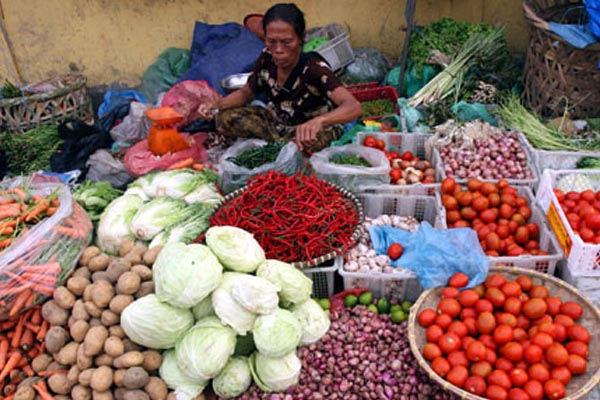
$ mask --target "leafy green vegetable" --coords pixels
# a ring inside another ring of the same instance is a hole
[[[176,398],[183,400],[193,400],[202,393],[208,384],[208,380],[194,379],[188,377],[178,366],[176,355],[174,350],[170,350],[162,353],[162,362],[160,366],[159,373],[160,376],[165,382],[169,388],[175,390]]]
[[[4,84],[1,89],[0,94],[5,98],[10,98],[21,97],[23,94],[20,88],[19,88],[10,81],[7,79],[5,79]]]
[[[321,339],[330,328],[330,321],[326,313],[316,301],[312,299],[309,299],[302,303],[293,305],[290,310],[299,321],[302,327],[302,335],[301,344],[305,345],[314,343]]]
[[[248,389],[252,382],[252,378],[247,357],[238,356],[230,358],[222,371],[212,382],[212,386],[215,394],[222,398],[233,398],[241,395]]]
[[[309,299],[312,292],[312,288],[313,284],[312,280],[299,270],[291,265],[277,260],[266,260],[258,269],[255,274],[259,277],[269,281],[280,288],[279,297],[281,301],[295,303],[300,303]]]
[[[192,215],[188,206],[184,201],[165,196],[155,198],[141,206],[132,219],[130,228],[137,238],[146,241],[151,240],[162,231],[168,228],[184,221]]]
[[[59,148],[63,140],[59,138],[56,126],[43,126],[41,127],[32,129],[21,134],[17,134],[5,132],[0,134],[0,150],[3,150],[6,156],[8,169],[11,173],[27,175],[40,170],[51,171],[50,158]]]
[[[233,272],[225,272],[220,285],[212,294],[212,303],[215,313],[223,323],[231,327],[240,335],[246,335],[253,327],[257,315],[248,310],[238,303],[232,296],[232,287],[238,279],[243,278],[245,274]]]
[[[373,167],[367,160],[360,156],[352,154],[346,153],[336,153],[329,159],[332,163],[340,165],[352,165],[364,167]]]
[[[285,144],[284,142],[269,142],[263,146],[248,149],[233,157],[229,157],[227,160],[238,166],[253,169],[262,166],[262,165],[274,162],[277,158],[281,150]]]
[[[73,191],[73,196],[78,203],[84,208],[93,222],[98,221],[105,208],[115,199],[122,195],[123,191],[113,188],[111,184],[106,181],[94,182],[86,180]]]
[[[362,117],[369,117],[385,115],[394,113],[395,109],[395,105],[391,100],[387,99],[376,99],[378,100],[365,101],[360,103],[362,111]]]
[[[254,323],[253,332],[254,341],[259,352],[268,357],[282,357],[295,350],[300,343],[302,336],[302,328],[299,321],[290,311],[282,309],[278,309],[274,312],[266,315],[259,315]]]
[[[577,162],[576,167],[579,169],[600,169],[600,158],[594,157],[583,157]]]
[[[251,273],[255,271],[265,260],[265,254],[259,243],[254,238],[252,234],[240,228],[229,226],[213,226],[206,233],[206,243],[215,254],[224,267],[232,271]]]
[[[302,363],[294,351],[293,351],[279,358],[272,358],[258,352],[253,353],[249,359],[249,364],[252,375],[256,384],[263,390],[267,392],[283,392],[288,388],[298,383],[302,365]]]
[[[216,173],[207,168],[200,171],[187,169],[164,171],[157,172],[143,176],[130,184],[128,188],[141,188],[147,196],[151,197],[166,196],[177,199],[182,199],[203,184],[212,183],[216,182],[217,178]]]
[[[143,199],[136,195],[131,194],[120,197],[112,201],[102,214],[96,231],[97,235],[97,245],[105,252],[112,255],[117,254],[119,246],[123,240],[130,238],[134,240],[135,236],[131,231],[129,227],[134,216],[144,203]]]

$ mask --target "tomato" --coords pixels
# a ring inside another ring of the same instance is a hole
[[[513,388],[509,391],[508,396],[508,400],[530,400],[529,396],[523,389],[519,388]]]
[[[507,372],[514,368],[514,364],[509,360],[507,358],[501,357],[500,358],[499,357],[494,365],[494,366],[497,370],[501,370]]]
[[[494,364],[497,362],[498,358],[497,354],[496,354],[495,350],[492,350],[492,348],[486,346],[486,356],[485,361],[490,362],[488,363],[496,365]]]
[[[557,367],[553,368],[550,372],[551,376],[551,379],[555,379],[560,381],[561,382],[566,386],[570,382],[572,375],[568,368],[565,366],[559,366],[561,367]]]
[[[506,255],[512,257],[520,256],[524,254],[525,254],[525,249],[520,246],[516,245],[512,245],[514,246],[510,246],[508,250]]]
[[[572,375],[580,375],[585,373],[587,368],[587,364],[586,360],[582,357],[578,355],[574,354],[569,354],[566,366],[568,368]]]
[[[443,329],[440,326],[436,325],[432,325],[427,328],[425,335],[428,342],[437,343],[440,339],[444,333]]]
[[[501,354],[506,358],[511,361],[515,362],[520,361],[523,357],[523,347],[519,342],[512,341],[503,346],[501,350]]]
[[[422,353],[424,358],[430,361],[434,359],[442,356],[442,352],[440,348],[437,344],[431,343],[427,343],[423,346]]]
[[[496,229],[496,232],[500,239],[504,239],[508,237],[511,234],[510,229],[508,225],[505,225],[499,224]]]
[[[453,224],[460,220],[461,219],[461,215],[459,211],[457,210],[451,210],[446,212],[446,219],[449,224]]]
[[[459,349],[461,344],[460,338],[454,333],[445,333],[440,339],[438,343],[442,351],[446,354],[448,354]]]
[[[363,145],[367,147],[376,148],[377,148],[377,139],[374,137],[370,135],[368,137],[367,135],[363,141]]]
[[[566,315],[570,317],[574,320],[578,320],[582,315],[583,311],[582,307],[578,304],[574,302],[570,301],[567,301],[562,304],[560,308],[560,313]]]
[[[472,221],[473,220],[476,218],[477,218],[477,211],[475,211],[472,207],[468,206],[461,209],[461,216],[466,220]]]
[[[474,306],[479,299],[479,295],[473,290],[471,289],[467,289],[462,291],[459,295],[458,300],[461,306],[466,307],[470,307]]]
[[[510,219],[512,217],[513,213],[513,208],[509,205],[505,203],[504,203],[500,205],[499,210],[499,216],[502,218]]]
[[[506,282],[506,278],[503,275],[499,274],[491,274],[486,278],[485,285],[489,288],[499,288],[503,286]]]
[[[522,308],[522,302],[516,297],[508,297],[505,301],[503,307],[504,311],[514,316],[519,316],[517,315],[521,314]],[[517,322],[516,318],[514,322]]]
[[[538,333],[539,332],[543,332],[548,334],[551,336],[553,340],[556,340],[556,334],[557,334],[556,330],[556,326],[551,322],[545,322],[539,325]]]
[[[386,146],[386,142],[382,139],[376,139],[376,148],[381,149],[379,150],[385,151]]]
[[[502,285],[501,289],[503,293],[504,293],[506,297],[518,297],[522,292],[521,286],[516,282],[514,281],[510,281],[512,282],[507,282]]]
[[[407,161],[411,161],[415,158],[413,153],[409,151],[406,151],[399,157],[403,160]]]
[[[493,385],[497,385],[507,390],[509,390],[512,386],[511,380],[509,374],[505,371],[500,369],[496,369],[489,374],[487,378],[488,384]]]
[[[480,333],[491,333],[495,329],[496,325],[495,318],[491,312],[483,312],[478,315],[476,322],[477,328]]]
[[[492,370],[492,366],[488,361],[484,360],[483,361],[479,361],[472,364],[470,368],[470,371],[471,375],[479,376],[485,378],[490,374]]]
[[[495,232],[490,232],[485,238],[485,243],[487,247],[487,250],[494,251],[498,250],[500,248],[500,244],[501,244],[499,235]]]
[[[448,285],[455,288],[461,288],[466,286],[469,282],[469,277],[465,273],[459,272],[451,276],[448,282]]]
[[[527,373],[524,369],[520,368],[513,368],[509,373],[510,379],[512,383],[513,386],[521,387],[525,385],[529,379]]]
[[[475,341],[477,340],[471,336],[465,336],[461,338],[461,349],[465,351],[465,353],[469,345]]]
[[[566,364],[568,360],[569,354],[566,349],[562,344],[558,343],[554,343],[545,351],[545,356],[548,363],[554,366],[560,366]]]
[[[493,337],[494,341],[498,344],[504,344],[509,342],[513,340],[513,329],[508,325],[499,325],[494,329],[493,333]]]
[[[484,394],[487,387],[485,380],[479,376],[469,376],[465,382],[463,388],[468,392],[476,395],[480,395]]]
[[[527,346],[524,351],[524,357],[527,362],[531,364],[538,363],[542,361],[544,355],[543,350],[539,345],[535,344],[530,344],[532,345]]]
[[[469,361],[466,355],[465,351],[460,350],[456,350],[448,354],[447,359],[450,363],[451,366],[455,366],[460,365],[467,367],[469,366]]]
[[[535,344],[539,346],[545,351],[553,344],[553,339],[548,333],[542,332],[538,332],[534,334],[531,340],[533,344]]]
[[[485,395],[486,398],[492,400],[507,400],[508,398],[508,394],[507,390],[497,385],[489,385],[486,390]]]
[[[575,202],[579,201],[581,197],[580,193],[574,191],[570,191],[565,194],[565,198],[568,200],[571,200]]]
[[[549,378],[550,380],[550,375],[548,370],[543,364],[539,363],[536,363],[529,366],[528,373],[529,377],[542,383],[546,382]]]
[[[463,321],[467,318],[475,318],[477,315],[477,313],[475,309],[471,307],[463,307],[460,314],[460,319],[464,320]],[[460,299],[459,297],[459,301],[460,303]]]
[[[539,228],[537,224],[533,223],[528,223],[524,226],[528,229],[529,233],[529,237],[533,239],[537,239],[539,236]]]
[[[452,228],[469,228],[470,226],[469,222],[464,220],[460,220],[456,222],[455,222]]]
[[[570,339],[580,341],[586,344],[589,344],[590,339],[590,335],[587,329],[581,325],[575,324],[574,325],[567,328],[567,334]]]
[[[489,201],[488,198],[484,197],[476,197],[472,202],[472,208],[477,212],[482,212],[488,209],[489,205]]]
[[[598,213],[589,213],[589,214],[585,216],[585,222],[587,227],[591,229],[596,230],[600,229],[600,214]]]
[[[437,315],[436,311],[430,308],[429,308],[422,310],[418,315],[417,319],[420,325],[424,327],[427,327],[433,324]]]
[[[537,319],[541,317],[546,313],[547,309],[547,304],[543,299],[539,298],[532,298],[526,302],[523,306],[523,313],[527,318],[532,319]]]
[[[565,347],[568,353],[571,354],[575,354],[580,356],[585,359],[587,359],[589,353],[588,349],[588,345],[586,343],[579,341],[575,340],[567,343]]]
[[[570,317],[566,315],[562,314],[555,315],[554,322],[562,325],[566,327],[567,328],[574,325],[574,320]]]
[[[546,297],[545,301],[547,305],[547,313],[551,315],[552,316],[554,316],[560,313],[560,310],[562,303],[561,299],[557,297]]]
[[[452,178],[446,178],[442,180],[441,185],[441,191],[442,193],[452,195],[454,192],[457,186],[455,180]]]
[[[456,334],[461,338],[465,337],[468,333],[468,328],[466,324],[464,322],[460,321],[453,321],[450,325],[447,330],[447,332],[452,332]]]
[[[562,325],[558,323],[554,323],[555,336],[555,340],[558,342],[564,342],[567,338],[567,328]]]
[[[544,395],[544,391],[542,383],[536,380],[530,380],[525,384],[524,388],[525,392],[529,395],[530,399],[531,400],[542,400]]]
[[[519,244],[523,245],[527,243],[529,239],[529,230],[524,226],[519,226],[516,231],[515,234],[515,241]]]
[[[393,260],[398,260],[396,259],[400,258],[403,253],[403,246],[399,243],[396,242],[391,244],[388,248],[387,252],[389,257]]]
[[[457,387],[462,388],[464,384],[468,377],[468,372],[467,368],[461,365],[451,367],[453,368],[446,374],[446,380]]]
[[[444,331],[448,328],[452,321],[452,317],[451,317],[447,314],[440,314],[436,317],[435,324],[437,325],[443,329]]]
[[[389,174],[392,182],[396,182],[398,180],[402,178],[403,174],[402,170],[399,168],[392,168]]]
[[[445,359],[441,357],[435,358],[432,362],[431,366],[435,373],[436,373],[442,377],[445,377],[448,372],[450,371],[451,367],[450,363]]]
[[[458,289],[453,287],[444,287],[440,293],[440,297],[443,298],[456,298],[458,297],[460,293]]]
[[[482,194],[487,196],[493,193],[497,193],[498,192],[498,188],[497,187],[494,183],[487,181],[482,183],[479,189],[479,190]]]
[[[519,206],[517,210],[518,213],[523,216],[523,217],[526,221],[530,219],[532,214],[531,208],[525,205],[523,206]]]
[[[475,362],[481,361],[485,359],[486,353],[486,347],[482,342],[475,340],[469,344],[466,350],[466,355],[469,360]]]
[[[511,328],[516,328],[517,326],[517,318],[512,314],[508,313],[504,312],[506,313],[502,313],[496,317],[496,321],[498,325],[507,325]]]
[[[492,303],[489,300],[485,299],[479,299],[476,303],[475,305],[475,309],[477,313],[489,312],[493,311],[494,307]]]
[[[509,205],[511,208],[516,206],[516,198],[513,194],[507,193],[506,194],[502,194],[500,195],[500,199],[501,203]]]
[[[554,400],[561,399],[565,396],[566,390],[564,384],[558,380],[554,379],[550,379],[544,383],[544,391],[546,395],[550,400]]]
[[[448,195],[444,194],[443,196],[442,194],[442,203],[446,210],[457,210],[458,208],[458,203],[455,198],[450,195]]]
[[[595,200],[595,193],[591,189],[587,189],[580,193],[580,195],[581,199],[591,203],[592,202]]]
[[[477,330],[476,321],[474,317],[469,317],[464,319],[463,318],[463,323],[466,325],[468,332],[469,335],[473,335],[477,334]]]
[[[497,344],[494,342],[493,337],[489,334],[481,334],[479,337],[479,341],[481,341],[486,347],[491,349],[494,350],[497,348]]]
[[[513,334],[514,340],[518,342],[522,342],[529,339],[526,331],[524,329],[520,328],[516,328],[515,330],[514,328]]]
[[[459,302],[454,298],[442,298],[438,304],[437,309],[439,313],[448,314],[452,318],[456,317],[460,313],[461,307]]]
[[[594,236],[594,231],[586,227],[583,227],[579,229],[579,235],[583,241],[587,243],[591,243],[594,239],[595,235]]]
[[[517,317],[517,326],[518,328],[527,329],[531,326],[531,323],[528,318],[523,315],[524,314],[519,314]]]

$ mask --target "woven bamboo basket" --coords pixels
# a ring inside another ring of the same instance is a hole
[[[513,280],[519,275],[524,275],[529,277],[535,285],[543,285],[547,287],[551,296],[558,296],[564,301],[575,301],[583,307],[583,316],[577,322],[588,329],[592,338],[589,344],[589,356],[587,362],[587,371],[584,375],[574,376],[567,388],[565,400],[585,399],[590,392],[600,381],[600,360],[597,356],[600,352],[600,311],[589,299],[578,292],[576,288],[559,279],[537,271],[514,268],[490,268],[490,273],[500,273],[508,279]],[[435,309],[440,299],[441,288],[434,288],[423,292],[411,309],[408,322],[408,332],[411,351],[420,365],[432,379],[446,390],[454,393],[464,399],[475,400],[484,400],[484,397],[477,396],[451,384],[435,373],[429,364],[422,355],[422,349],[426,342],[425,329],[417,321],[417,317],[420,311],[426,308],[431,308]]]
[[[86,85],[86,77],[79,75],[65,75],[60,77],[37,83],[35,87],[52,86],[56,88],[47,92],[14,98],[0,99],[0,131],[5,131],[13,133],[22,133],[30,129],[49,124],[57,124],[68,118],[74,118],[90,122],[93,118],[92,103]]]
[[[567,109],[572,118],[583,118],[600,117],[600,72],[597,67],[600,56],[600,42],[581,49],[576,48],[550,30],[549,22],[576,24],[586,24],[587,13],[581,1],[567,0],[523,0],[523,8],[529,31],[529,43],[525,68],[523,99],[526,105],[545,117],[561,117]]]

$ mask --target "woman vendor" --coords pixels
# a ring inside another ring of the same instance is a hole
[[[253,71],[244,87],[210,104],[201,105],[198,111],[203,118],[210,118],[216,111],[216,131],[226,136],[247,137],[258,137],[269,141],[295,138],[300,148],[309,152],[314,152],[329,146],[330,142],[339,138],[343,131],[342,124],[358,118],[361,114],[360,104],[348,90],[342,86],[326,62],[316,53],[302,53],[305,34],[305,20],[302,12],[294,3],[282,4],[273,5],[266,13],[263,20],[266,47],[258,58]],[[267,107],[251,106],[244,106],[262,92],[266,94],[268,101]]]

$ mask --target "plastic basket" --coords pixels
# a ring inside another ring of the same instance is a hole
[[[542,209],[536,204],[536,200],[531,190],[526,186],[516,187],[519,195],[527,199],[532,212],[531,218],[526,222],[533,222],[537,224],[539,228],[539,239],[540,249],[548,251],[549,255],[541,255],[535,256],[531,255],[492,257],[488,257],[491,267],[515,267],[532,270],[553,275],[555,271],[557,263],[563,259],[563,253],[557,239],[548,225]],[[446,215],[445,208],[441,207],[442,220],[446,223]]]
[[[394,87],[390,86],[384,86],[353,92],[354,97],[360,102],[364,102],[385,99],[390,100],[394,104],[395,112],[398,113],[397,101],[399,97],[397,92]],[[386,115],[381,113],[381,115],[365,117],[361,118],[364,120],[376,120],[380,119]]]
[[[339,265],[338,273],[343,277],[344,290],[359,287],[366,287],[377,297],[398,298],[396,299],[414,301],[423,290],[414,272],[402,269],[394,273],[368,272],[350,272],[343,269],[344,260],[338,256],[337,261]],[[443,228],[443,222],[440,218],[438,202],[435,197],[425,196],[407,196],[388,194],[359,194],[359,198],[363,204],[365,216],[375,218],[384,214],[388,215],[411,216],[420,222],[425,221],[438,228]]]
[[[429,134],[408,133],[388,132],[357,132],[357,143],[362,143],[365,137],[370,136],[386,141],[386,151],[396,150],[401,154],[408,150],[421,159],[426,159],[425,142],[433,135]],[[400,194],[421,195],[432,196],[437,192],[440,185],[439,183],[426,184],[420,183],[405,185],[395,185],[391,184],[385,185],[366,185],[359,188],[359,192],[370,193],[379,193]],[[433,161],[428,159],[436,171],[436,182],[442,182],[437,175],[439,170],[436,166]]]
[[[332,70],[335,71],[340,69],[351,63],[354,59],[354,53],[350,44],[349,35],[346,30],[337,24],[331,24],[322,28],[310,30],[307,35],[307,41],[321,37],[327,37],[329,40],[315,50],[329,63]]]
[[[324,265],[317,267],[311,267],[303,269],[302,272],[310,278],[313,282],[313,289],[312,296],[318,298],[326,298],[330,297],[334,294],[335,274],[337,270],[341,267],[340,263],[343,262],[343,258],[337,257],[332,261],[328,262],[327,264],[334,263],[330,265]]]
[[[578,289],[580,293],[590,299],[595,305],[600,307],[600,271],[575,271],[570,268],[564,263],[560,263],[557,269],[557,276]]]
[[[562,178],[571,175],[574,179],[565,178],[561,180],[561,185],[566,185],[564,192],[573,191],[581,191],[585,189],[582,181],[577,179],[577,175],[584,175],[590,178],[590,180],[597,189],[600,181],[600,171],[594,170],[559,170],[555,171],[546,169],[542,175],[537,194],[537,200],[541,207],[544,211],[552,228],[556,235],[558,242],[566,254],[567,266],[573,271],[597,270],[600,266],[600,245],[585,243],[572,229],[553,191],[558,181]]]
[[[359,83],[355,84],[345,85],[346,89],[350,91],[352,93],[359,91],[376,88],[378,86],[378,82],[368,82],[366,83]]]

